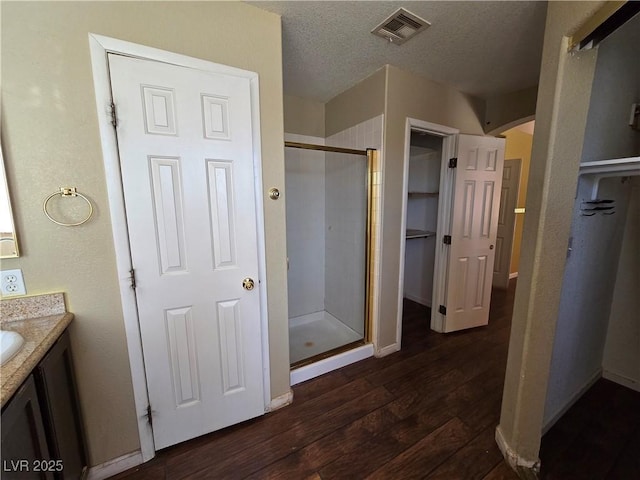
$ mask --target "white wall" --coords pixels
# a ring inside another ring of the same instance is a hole
[[[325,280],[325,153],[321,151],[285,148],[285,191],[287,235],[288,277],[288,301],[289,317],[292,318],[324,310]],[[324,145],[324,138],[290,134],[285,134],[286,141]]]
[[[364,336],[366,255],[367,185],[367,157],[351,155],[327,153],[326,161],[325,234],[326,247],[325,306],[327,311],[359,333]],[[326,138],[326,145],[358,149],[374,148],[381,149],[382,139],[383,117],[380,115]]]
[[[594,93],[591,99],[589,119],[586,134],[583,161],[640,155],[640,132],[632,130],[628,125],[631,104],[640,102],[640,15],[635,17],[608,38],[599,48],[597,68],[594,80]],[[618,270],[603,363],[604,376],[636,389],[640,389],[640,323],[637,318],[640,307],[639,287],[640,283],[640,239],[639,235],[640,223],[639,201],[640,178],[635,177],[632,182],[632,190]]]
[[[442,140],[438,138],[440,145],[438,149],[432,148],[428,148],[411,145],[410,150],[408,181],[408,192],[438,192],[440,179],[440,168],[442,152],[441,148]]]
[[[597,214],[593,216],[582,216],[581,211],[582,201],[590,199],[591,190],[589,181],[580,180],[574,208],[571,233],[572,241],[571,252],[566,264],[556,329],[543,425],[548,426],[576,400],[592,382],[600,376],[609,318],[613,296],[630,191],[630,184],[619,177],[601,180],[599,198],[616,200],[616,213],[612,215]]]
[[[585,134],[582,161],[589,161],[636,156],[640,154],[640,133],[630,128],[628,124],[632,103],[640,103],[640,15],[636,15],[604,41],[598,48],[598,56]]]
[[[638,315],[640,311],[640,196],[640,177],[634,177],[631,182],[631,196],[627,215],[618,268],[618,273],[615,284],[603,361],[603,376],[634,389],[640,391],[640,323]]]
[[[436,236],[425,238],[407,239],[405,250],[404,287],[404,296],[409,299],[431,307],[432,299]],[[435,150],[411,145],[409,162],[408,183],[408,192],[438,192],[440,177],[441,150]],[[407,207],[407,229],[427,230],[435,232],[437,227],[438,197],[409,197]]]
[[[325,306],[327,311],[360,334],[364,335],[366,251],[367,195],[367,158],[363,156],[334,153],[327,153],[326,163],[325,232],[326,251]]]

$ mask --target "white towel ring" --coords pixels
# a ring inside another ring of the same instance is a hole
[[[61,187],[59,191],[53,193],[46,198],[43,203],[43,210],[48,219],[58,225],[67,227],[78,226],[87,222],[93,216],[93,206],[90,200],[85,196],[77,191],[75,187]],[[50,215],[47,209],[47,205],[50,200],[57,195],[64,197],[79,197],[86,201],[89,207],[89,211],[87,217],[82,221],[74,223],[67,223],[56,220]]]

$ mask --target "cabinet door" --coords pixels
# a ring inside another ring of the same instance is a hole
[[[43,418],[46,428],[52,458],[63,462],[63,471],[55,473],[57,479],[81,479],[86,463],[83,433],[72,363],[69,336],[66,330],[37,367],[35,375],[42,404]]]
[[[42,418],[33,376],[29,376],[2,412],[2,444],[1,479],[6,480],[54,479],[52,473],[46,471],[48,466],[45,461],[50,459]]]

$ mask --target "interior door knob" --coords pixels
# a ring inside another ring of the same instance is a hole
[[[494,249],[494,245],[492,245],[494,244],[490,245],[490,250],[493,250]]]
[[[273,200],[278,200],[280,197],[280,190],[274,187],[269,189],[269,197]]]
[[[243,280],[242,285],[244,289],[249,291],[254,289],[255,285],[254,280],[248,277]]]

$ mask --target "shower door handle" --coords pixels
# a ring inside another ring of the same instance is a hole
[[[255,284],[253,279],[248,277],[243,280],[242,285],[244,289],[250,291],[254,289]]]

